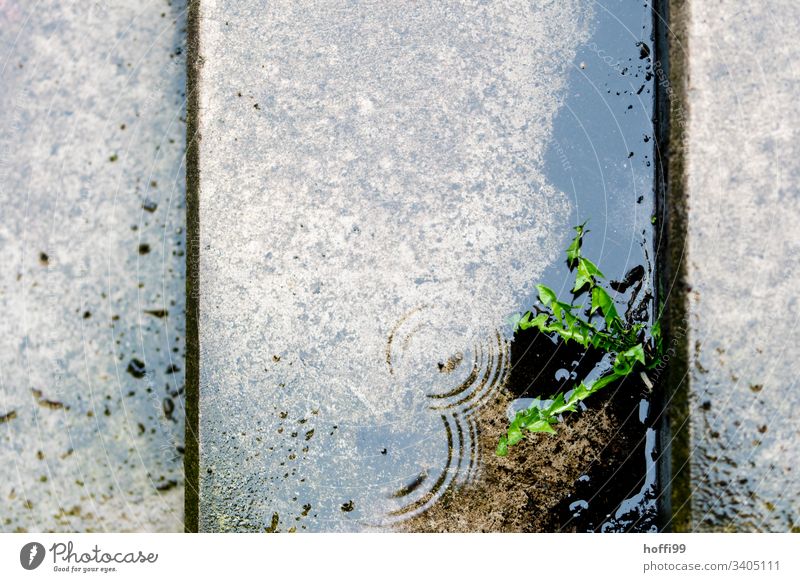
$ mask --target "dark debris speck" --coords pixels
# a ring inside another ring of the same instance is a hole
[[[129,363],[127,368],[127,372],[135,378],[139,379],[144,378],[146,374],[145,365],[142,361],[134,357]]]

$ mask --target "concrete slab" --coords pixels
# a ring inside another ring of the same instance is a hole
[[[800,217],[800,147],[796,138],[800,116],[800,45],[796,41],[800,25],[800,6],[794,1],[778,0],[771,2],[690,2],[689,17],[687,163],[689,326],[691,500],[691,530],[784,531],[800,528],[800,479],[796,411],[799,405],[800,347],[795,339],[800,309],[796,293],[800,282],[800,243],[795,230]]]
[[[185,6],[183,2],[27,2],[0,1],[0,180],[0,260],[5,267],[0,272],[0,458],[5,473],[0,488],[0,531],[174,531],[183,529],[183,440],[184,178]]]
[[[589,38],[592,16],[583,3],[391,2],[231,2],[204,0],[198,7],[197,127],[198,285],[199,391],[199,529],[206,531],[360,530],[393,526],[430,508],[452,484],[468,481],[479,468],[474,415],[500,388],[509,366],[510,314],[530,305],[533,284],[560,255],[573,211],[568,195],[553,186],[542,168],[577,50]],[[641,188],[649,193],[653,181],[643,178]]]

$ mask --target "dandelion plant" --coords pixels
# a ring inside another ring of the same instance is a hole
[[[560,338],[565,342],[574,342],[587,349],[591,346],[609,355],[608,361],[614,364],[592,381],[585,378],[568,391],[556,393],[546,401],[536,398],[528,409],[518,412],[508,428],[507,434],[500,439],[496,452],[498,456],[506,456],[509,447],[519,443],[524,437],[525,431],[532,433],[555,433],[554,427],[564,413],[576,411],[577,404],[611,383],[638,372],[648,389],[652,389],[652,384],[646,372],[661,364],[662,340],[659,320],[653,324],[648,339],[646,325],[641,323],[628,323],[620,317],[612,298],[599,282],[606,277],[594,263],[582,255],[583,238],[588,232],[585,223],[576,227],[576,234],[566,251],[567,261],[570,271],[576,273],[571,302],[560,301],[553,290],[543,285],[537,285],[539,302],[532,310],[515,318],[515,329],[524,330],[535,328],[541,333]],[[575,305],[578,298],[583,298],[585,304]]]

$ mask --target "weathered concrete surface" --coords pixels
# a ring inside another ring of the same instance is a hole
[[[591,14],[581,2],[340,2],[229,2],[205,0],[199,10],[199,199],[200,530],[349,530],[390,525],[426,509],[453,483],[469,479],[476,469],[474,412],[501,384],[508,366],[508,315],[530,304],[532,286],[549,262],[559,259],[571,203],[542,176],[543,155],[578,46],[586,40]]]
[[[690,446],[692,530],[787,531],[800,526],[800,461],[797,445],[800,429],[796,417],[799,405],[800,345],[796,340],[800,306],[796,293],[800,284],[800,238],[796,235],[800,214],[800,146],[796,137],[800,129],[800,42],[800,4],[790,0],[707,1],[693,0],[689,8],[688,98],[689,106],[688,141],[686,145],[688,221],[687,249],[688,253],[691,442]]]
[[[0,253],[0,442],[0,530],[109,531],[182,530],[182,452],[183,317],[184,67],[184,3],[152,0],[147,2],[31,2],[0,1]]]

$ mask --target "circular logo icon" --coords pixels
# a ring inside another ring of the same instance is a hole
[[[27,570],[33,570],[40,566],[45,557],[45,549],[43,545],[37,542],[30,542],[23,546],[20,552],[20,562],[23,568]]]

